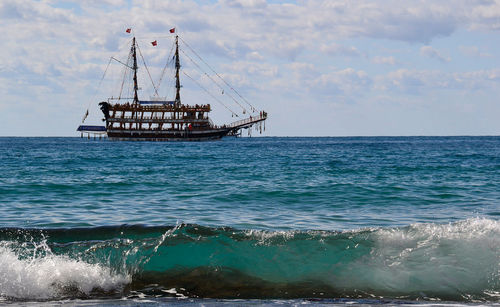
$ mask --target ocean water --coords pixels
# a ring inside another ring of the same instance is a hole
[[[98,141],[76,138],[0,138],[0,303],[106,305],[201,304],[205,305],[386,304],[500,304],[500,137],[358,137],[352,138],[229,138],[213,142],[181,142],[167,143]]]

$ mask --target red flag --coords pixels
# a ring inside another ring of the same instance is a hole
[[[175,33],[175,28],[171,28],[173,29],[170,29],[170,33]]]
[[[157,41],[156,40],[150,43],[154,46],[157,46]]]
[[[126,31],[126,33],[131,33],[131,28],[127,28]]]

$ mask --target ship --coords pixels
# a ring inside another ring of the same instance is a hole
[[[175,51],[174,57],[170,57],[174,68],[175,96],[172,100],[161,99],[158,95],[157,87],[153,88],[157,94],[148,100],[141,100],[139,96],[137,51],[142,55],[135,36],[133,37],[127,63],[111,58],[115,60],[131,70],[133,90],[133,97],[112,97],[98,103],[104,117],[105,126],[80,125],[77,130],[83,138],[84,132],[90,139],[90,135],[107,136],[109,140],[128,141],[195,141],[216,140],[228,136],[242,136],[242,129],[248,129],[249,135],[252,128],[257,128],[261,133],[268,115],[265,111],[259,111],[240,95],[237,91],[209,66],[212,71],[212,77],[206,74],[221,90],[224,95],[224,84],[227,90],[233,91],[231,98],[243,111],[239,114],[233,111],[207,90],[202,88],[231,112],[233,117],[244,117],[236,121],[221,125],[214,124],[209,115],[212,110],[210,103],[204,102],[193,104],[184,103],[181,99],[181,89],[180,74],[181,68],[179,52],[179,35],[175,34],[174,44],[171,49]],[[202,85],[187,74],[185,75],[201,86]],[[82,122],[84,122],[89,113],[88,108]],[[146,64],[143,58],[144,65],[148,72]],[[158,43],[153,41],[153,47]],[[213,78],[219,78],[217,83]],[[208,65],[204,60],[200,58],[204,63]],[[237,100],[236,96],[242,99]],[[130,33],[129,28],[126,33]],[[244,107],[245,102],[248,106]]]

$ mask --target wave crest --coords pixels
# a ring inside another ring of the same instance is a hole
[[[463,301],[499,301],[500,283],[500,222],[487,219],[469,219],[449,224],[416,224],[405,227],[364,229],[338,232],[324,231],[284,231],[240,230],[227,227],[216,228],[185,224],[161,227],[125,226],[95,228],[34,230],[0,229],[0,235],[4,241],[0,245],[0,291],[3,296],[22,299],[46,299],[56,297],[80,297],[100,295],[125,295],[137,291],[154,295],[169,295],[167,290],[176,288],[176,295],[219,298],[286,298],[309,297],[375,297],[412,299],[421,298]],[[32,235],[38,238],[39,245],[22,239]]]
[[[131,281],[130,276],[112,273],[111,269],[99,264],[91,264],[62,255],[53,255],[44,243],[33,251],[33,256],[29,257],[16,253],[14,249],[9,246],[9,242],[3,242],[0,246],[0,295],[5,298],[27,300],[35,299],[39,300],[69,297],[73,298],[78,297],[84,298],[97,293],[120,293],[124,285]],[[40,248],[44,249],[43,253],[37,252]]]

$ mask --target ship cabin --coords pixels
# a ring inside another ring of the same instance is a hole
[[[141,101],[138,103],[126,103],[122,104],[118,103],[114,104],[107,102],[109,114],[107,121],[107,129],[115,131],[119,130],[164,131],[204,130],[210,129],[212,123],[207,114],[211,111],[210,104],[189,106],[190,105],[176,105],[174,101]]]

